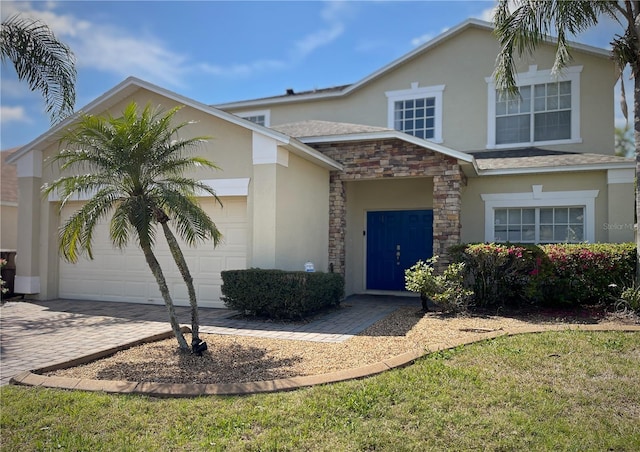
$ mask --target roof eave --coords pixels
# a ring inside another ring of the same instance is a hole
[[[389,139],[397,139],[414,144],[421,147],[429,149],[459,160],[469,163],[475,162],[474,157],[469,154],[451,149],[445,146],[426,140],[418,138],[408,134],[392,130],[387,131],[360,133],[341,135],[332,135],[309,137],[299,138],[299,141],[306,144],[315,144],[337,142],[370,141]]]
[[[485,169],[478,169],[478,176],[514,175],[552,173],[575,172],[598,171],[620,169],[635,169],[635,162],[625,162],[623,163],[612,163],[590,164],[578,165],[556,166],[533,167],[517,168]]]

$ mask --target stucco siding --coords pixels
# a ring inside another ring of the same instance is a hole
[[[277,173],[277,196],[276,267],[287,270],[304,270],[305,262],[310,261],[314,264],[316,271],[328,271],[329,185],[329,171],[311,163],[295,155],[290,153],[287,167],[278,166]]]
[[[504,176],[469,178],[462,197],[462,211],[461,215],[462,227],[462,243],[479,242],[485,241],[485,203],[480,195],[485,194],[532,193],[532,185],[542,185],[542,192],[560,192],[584,190],[599,190],[598,195],[595,199],[595,217],[591,219],[595,228],[595,242],[609,242],[609,233],[604,226],[607,222],[609,205],[607,191],[608,189],[606,171],[592,171],[561,174]]]
[[[311,119],[362,124],[388,127],[386,91],[408,90],[415,81],[419,87],[445,85],[443,96],[443,144],[456,150],[467,151],[484,149],[487,144],[487,127],[488,103],[486,78],[492,75],[499,46],[495,39],[489,31],[472,27],[435,46],[398,66],[346,96],[323,100],[275,104],[260,107],[271,111],[271,124],[275,125]],[[547,146],[551,148],[587,152],[611,154],[613,150],[614,111],[613,88],[616,77],[611,61],[604,57],[574,50],[571,66],[584,66],[581,76],[581,143]],[[538,70],[548,70],[553,66],[554,48],[544,44],[538,51],[535,59],[525,57],[518,64],[518,72],[527,72],[530,65],[537,65]]]

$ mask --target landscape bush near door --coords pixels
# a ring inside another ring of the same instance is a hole
[[[465,263],[465,285],[474,291],[474,305],[481,307],[531,304],[538,305],[582,305],[607,302],[619,297],[623,290],[632,283],[635,272],[635,244],[565,244],[535,245],[486,243],[460,245],[452,248],[450,252],[455,261]]]
[[[444,311],[458,313],[467,311],[469,303],[473,296],[473,292],[464,287],[464,270],[465,264],[460,262],[454,262],[445,269],[442,275],[436,275],[434,267],[439,256],[435,256],[425,261],[419,261],[411,267],[405,270],[405,286],[406,290],[420,294],[424,311],[428,311],[428,301],[432,301]]]
[[[229,270],[221,272],[223,282],[222,289],[222,300],[228,308],[236,310],[246,315],[252,315],[276,319],[300,319],[324,308],[338,306],[344,295],[344,278],[339,274],[334,273],[287,271],[267,269],[247,269],[245,270]]]

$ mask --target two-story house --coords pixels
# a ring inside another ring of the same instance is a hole
[[[470,19],[354,84],[305,92],[288,91],[280,96],[209,106],[131,77],[82,109],[85,113],[117,115],[130,100],[171,108],[183,104],[178,120],[196,120],[191,133],[216,137],[202,148],[202,154],[216,162],[223,171],[203,171],[190,175],[211,184],[223,201],[223,209],[206,197],[201,200],[224,234],[224,243],[214,250],[211,244],[186,250],[202,306],[220,306],[220,270],[253,267],[301,270],[309,260],[320,270],[344,273],[347,293],[393,293],[404,289],[404,269],[437,253],[446,263],[448,247],[463,242],[617,242],[633,240],[634,162],[613,155],[615,70],[608,51],[574,43],[572,64],[559,75],[551,74],[554,56],[553,42],[541,47],[533,59],[522,59],[518,64],[519,97],[507,97],[496,91],[492,75],[499,47],[489,24]],[[39,187],[57,175],[57,169],[42,162],[57,151],[56,135],[75,121],[72,117],[15,153],[12,161],[17,162],[21,199],[16,290],[48,299],[56,297],[158,303],[162,299],[140,252],[133,247],[122,253],[109,244],[106,223],[96,237],[95,260],[72,265],[58,259],[56,230],[75,206],[71,202],[59,213],[58,198],[41,199]],[[178,303],[187,303],[182,281],[164,244],[158,243],[158,251]]]

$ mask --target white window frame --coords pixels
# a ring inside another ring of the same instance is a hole
[[[487,149],[494,149],[511,148],[519,146],[547,145],[564,144],[573,144],[582,142],[580,128],[580,75],[584,66],[573,66],[565,68],[558,76],[554,76],[550,70],[538,70],[536,65],[530,65],[528,72],[520,73],[516,74],[516,83],[518,87],[567,81],[571,81],[571,135],[569,139],[542,141],[532,141],[514,143],[496,144],[496,104],[497,96],[495,79],[491,77],[484,78],[487,84],[488,113],[487,128]],[[532,110],[533,108],[533,98],[532,100]]]
[[[264,116],[264,127],[270,127],[270,110],[254,110],[252,111],[244,111],[235,113],[235,115],[240,117],[244,119],[255,116]]]
[[[410,89],[387,91],[385,94],[388,100],[388,127],[395,130],[394,118],[395,102],[407,100],[429,98],[435,98],[434,137],[425,140],[437,143],[443,143],[442,133],[443,115],[443,93],[446,85],[438,85],[423,87],[419,87],[419,82],[412,82]]]
[[[480,194],[485,206],[485,242],[495,242],[494,226],[495,220],[495,210],[503,208],[536,208],[559,207],[584,207],[584,242],[595,243],[595,200],[600,190],[561,191],[553,192],[542,192],[542,185],[532,185],[532,192],[517,193]]]

